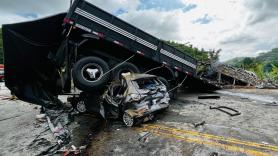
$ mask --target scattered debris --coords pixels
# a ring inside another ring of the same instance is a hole
[[[270,106],[278,106],[278,102],[273,101],[275,102],[266,103],[263,105]]]
[[[216,109],[225,113],[231,116],[236,116],[242,114],[240,112],[236,110],[225,106],[221,106],[215,107],[210,106],[210,109]],[[230,110],[234,112],[236,113],[231,113],[225,110]]]
[[[209,155],[212,156],[218,156],[218,153],[217,152],[213,152]]]
[[[194,127],[197,128],[197,127],[205,125],[206,123],[207,122],[203,121],[199,123],[193,123]]]
[[[273,82],[269,81],[263,81],[257,85],[256,88],[263,89],[277,89],[278,87],[278,85]]]
[[[220,99],[220,96],[214,95],[206,95],[202,96],[198,96],[198,99]]]
[[[221,81],[221,74],[233,78],[234,80],[235,81],[229,83],[234,85],[236,80],[239,81],[255,86],[259,83],[259,79],[254,72],[248,71],[241,68],[236,68],[229,65],[223,64],[218,64],[215,70],[219,73],[219,81]]]
[[[43,122],[47,121],[46,118],[46,114],[39,114],[37,115],[36,116],[36,120],[41,121],[39,122]]]
[[[63,156],[67,156],[71,154],[78,155],[82,153],[83,153],[87,146],[81,146],[78,148],[73,145],[71,145],[71,147],[69,149],[63,148],[57,151],[57,153],[63,153]]]
[[[150,132],[143,132],[138,134],[141,136],[138,138],[138,142],[139,141],[144,143],[147,142],[148,138],[151,134]]]

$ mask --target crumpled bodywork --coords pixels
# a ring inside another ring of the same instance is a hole
[[[111,106],[123,109],[119,111],[128,113],[131,117],[138,118],[143,117],[160,110],[164,109],[168,107],[170,98],[165,85],[154,75],[142,74],[124,74],[123,77],[122,82],[115,82],[111,84],[108,88],[107,92],[104,94],[104,98],[107,103]]]

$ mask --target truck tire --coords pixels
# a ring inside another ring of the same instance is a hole
[[[112,77],[113,75],[112,79],[118,81],[116,80],[120,80],[121,78],[121,74],[124,73],[128,72],[133,73],[140,73],[140,71],[135,65],[131,63],[126,62],[124,63],[112,71]]]
[[[163,77],[158,77],[159,80],[166,86],[167,90],[167,92],[170,88],[170,86],[167,80]]]
[[[107,74],[103,76],[103,74],[109,71],[109,67],[107,63],[103,60],[97,57],[86,57],[81,59],[74,65],[72,73],[73,81],[76,87],[81,90],[90,92],[94,91],[98,91],[104,88],[105,84],[108,82],[110,74],[108,72]]]

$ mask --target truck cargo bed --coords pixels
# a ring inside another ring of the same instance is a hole
[[[196,74],[197,61],[189,55],[182,52],[171,46],[170,46],[157,38],[131,25],[111,14],[106,12],[99,8],[83,0],[75,0],[66,17],[64,21],[70,24],[87,32],[100,36],[104,39],[115,43],[116,44],[120,45],[134,53],[138,53],[154,61],[165,64],[179,71],[186,73],[190,73],[194,75]]]

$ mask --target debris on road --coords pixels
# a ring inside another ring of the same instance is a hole
[[[142,142],[143,143],[147,142],[148,138],[151,134],[151,132],[143,132],[139,133],[140,138],[139,136],[138,141]]]
[[[197,127],[205,125],[206,123],[207,122],[203,121],[199,123],[193,123],[194,127],[197,128]]]
[[[202,96],[198,96],[198,99],[219,99],[220,97],[221,96],[213,95],[204,95]]]
[[[215,109],[225,113],[231,116],[237,116],[241,114],[240,112],[232,108],[226,106],[222,106],[214,107],[210,106],[209,108],[211,109]],[[229,110],[234,112],[235,113],[231,113],[225,110]]]

